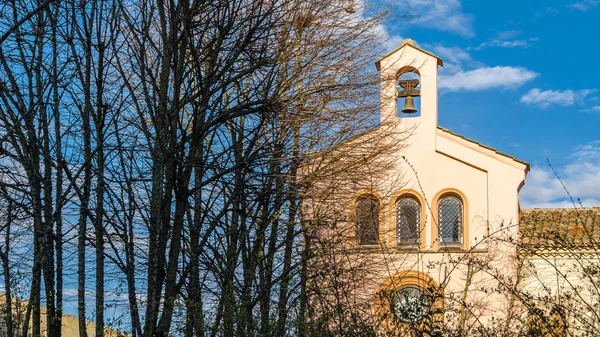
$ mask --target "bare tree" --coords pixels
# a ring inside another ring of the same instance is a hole
[[[328,194],[339,187],[335,175],[358,176],[373,169],[368,159],[391,152],[396,146],[381,147],[378,137],[360,137],[364,153],[343,163],[343,170],[322,158],[323,153],[335,153],[355,136],[376,126],[377,84],[372,64],[379,42],[376,35],[381,16],[367,18],[364,10],[345,1],[138,1],[19,1],[3,4],[0,24],[5,32],[0,39],[0,120],[2,187],[8,218],[3,230],[6,246],[2,249],[3,277],[8,299],[4,317],[10,317],[15,277],[10,264],[23,250],[15,247],[14,214],[19,214],[21,227],[31,226],[32,238],[21,243],[34,252],[29,264],[29,303],[22,328],[8,329],[40,336],[46,328],[48,336],[61,336],[64,288],[76,286],[79,336],[87,336],[89,293],[94,293],[96,336],[103,336],[107,324],[107,297],[125,284],[127,312],[126,329],[136,336],[209,336],[311,334],[309,324],[315,312],[311,300],[314,290],[309,267],[317,251],[312,251],[315,225],[305,223],[301,203],[311,190],[321,188]],[[46,306],[47,327],[42,326],[41,305]],[[315,186],[315,182],[330,179],[331,186]],[[77,256],[76,267],[69,257]]]

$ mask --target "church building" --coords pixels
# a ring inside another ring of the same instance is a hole
[[[376,62],[380,77],[380,127],[349,140],[340,152],[347,156],[361,149],[360,141],[370,136],[380,147],[397,138],[402,145],[394,153],[382,154],[385,163],[372,165],[380,169],[376,179],[352,179],[336,184],[347,188],[335,198],[320,197],[305,206],[308,214],[331,203],[328,209],[337,209],[336,222],[323,237],[338,236],[345,247],[335,254],[352,257],[335,260],[351,269],[355,305],[363,305],[365,315],[379,321],[379,331],[391,335],[416,335],[419,330],[427,335],[435,335],[434,331],[456,331],[470,336],[476,331],[533,332],[541,322],[549,326],[541,328],[541,335],[562,335],[582,317],[567,317],[566,309],[557,307],[559,301],[542,303],[541,298],[557,299],[567,279],[576,284],[583,278],[578,272],[567,272],[569,262],[581,260],[573,252],[598,258],[595,241],[600,233],[600,209],[541,210],[520,210],[519,191],[524,186],[530,166],[526,162],[455,133],[438,125],[438,69],[444,65],[442,59],[418,46],[413,40],[405,39],[399,47]],[[564,263],[559,267],[549,262],[558,256]],[[564,283],[556,284],[556,275],[567,275]]]

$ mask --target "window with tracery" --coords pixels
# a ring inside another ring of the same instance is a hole
[[[409,286],[400,289],[394,294],[391,300],[391,306],[392,312],[396,318],[405,323],[419,323],[430,313],[433,302],[431,297],[421,288],[413,286]]]
[[[368,195],[370,196],[362,196],[357,199],[356,206],[356,226],[358,241],[359,245],[366,245],[377,244],[379,239],[379,220],[380,204],[378,198]]]
[[[463,205],[461,199],[453,195],[449,195],[440,199],[438,206],[439,238],[441,243],[462,243],[463,229]]]
[[[417,243],[420,241],[421,207],[418,201],[412,197],[406,197],[401,199],[400,199],[396,205],[396,226],[398,243],[405,244]]]

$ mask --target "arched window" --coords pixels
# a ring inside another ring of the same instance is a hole
[[[356,220],[358,243],[361,245],[377,244],[379,239],[379,220],[380,204],[378,199],[371,195],[366,196],[362,196],[357,199],[356,206]]]
[[[439,236],[440,242],[447,244],[450,243],[455,243],[462,244],[463,228],[463,205],[461,199],[453,195],[449,195],[441,198],[438,204],[438,224],[440,229]]]
[[[400,199],[396,205],[396,215],[397,237],[398,243],[403,244],[411,244],[420,242],[421,207],[418,201],[412,197],[405,197]]]

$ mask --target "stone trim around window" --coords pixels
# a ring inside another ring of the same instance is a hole
[[[432,250],[437,251],[447,251],[452,252],[467,251],[469,248],[469,203],[465,194],[459,190],[454,188],[448,188],[440,190],[433,198],[432,201],[433,210],[432,208],[432,223],[431,227],[432,245]],[[438,211],[439,201],[446,196],[454,196],[461,200],[462,204],[462,243],[440,244],[438,228],[440,224],[438,217]]]
[[[390,199],[388,212],[389,214],[388,224],[389,223],[388,247],[393,248],[398,248],[402,250],[413,251],[426,251],[427,234],[426,232],[427,214],[427,205],[421,194],[414,190],[410,189],[403,189],[393,194]],[[397,237],[397,222],[396,205],[404,197],[411,197],[417,200],[420,205],[420,224],[421,228],[420,237],[420,241],[418,245],[398,244]]]

